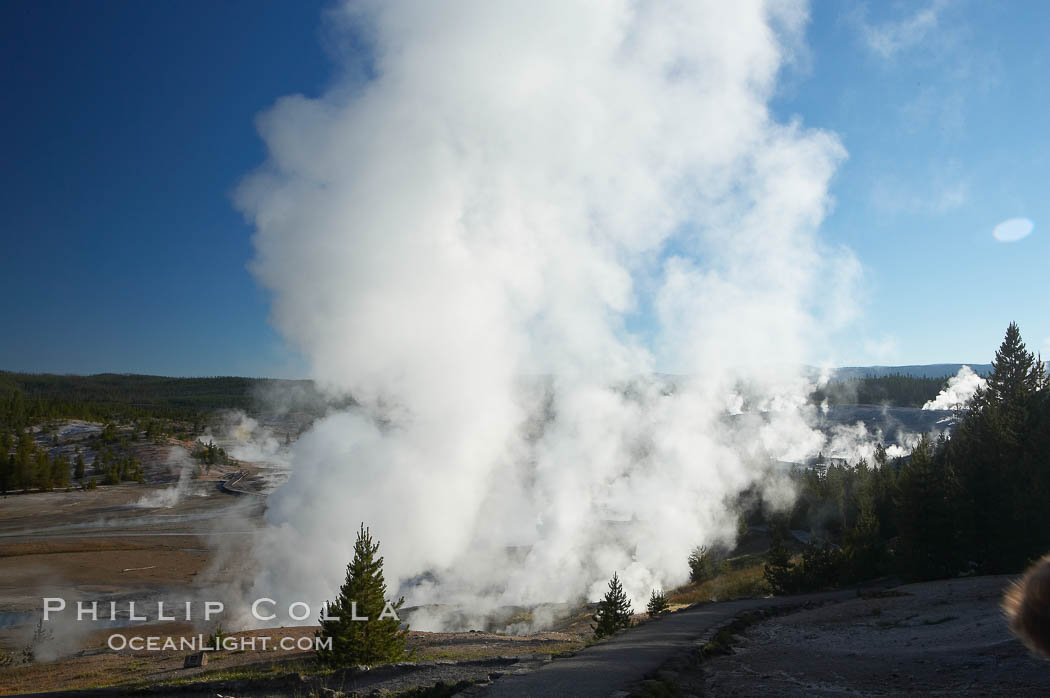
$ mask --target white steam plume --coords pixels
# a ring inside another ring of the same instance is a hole
[[[824,440],[806,424],[807,382],[792,370],[853,314],[850,286],[859,267],[848,251],[826,249],[816,232],[829,204],[827,183],[845,152],[834,134],[774,120],[768,106],[780,71],[800,42],[808,11],[801,2],[494,2],[365,2],[342,6],[331,15],[339,31],[363,33],[373,51],[372,79],[359,85],[352,70],[320,98],[284,97],[258,121],[270,158],[238,191],[238,204],[256,224],[254,273],[273,294],[272,321],[310,359],[314,378],[334,392],[350,392],[362,407],[323,418],[294,445],[291,479],[272,494],[256,554],[262,566],[255,591],[320,602],[338,588],[360,521],[382,541],[388,581],[410,594],[409,602],[539,603],[594,598],[617,569],[637,607],[652,589],[684,581],[688,550],[699,542],[731,539],[735,526],[724,500],[763,475],[772,458],[794,458],[820,448]],[[689,376],[675,381],[653,377],[657,369]]]
[[[926,402],[923,406],[922,410],[958,410],[966,407],[978,390],[983,390],[987,385],[987,381],[968,366],[963,365],[959,370],[956,376],[950,378],[945,388],[932,400]]]
[[[143,508],[172,508],[188,495],[194,488],[193,478],[194,468],[194,462],[191,456],[183,447],[174,446],[169,449],[166,465],[171,473],[178,472],[178,478],[176,484],[170,487],[145,495],[135,502],[133,506]]]

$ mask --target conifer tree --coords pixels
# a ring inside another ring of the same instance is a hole
[[[12,479],[13,483],[13,489],[27,489],[32,487],[34,478],[32,473],[36,447],[31,436],[24,431],[19,434],[18,444],[16,448]]]
[[[53,488],[53,466],[46,451],[39,449],[36,453],[36,457],[34,469],[34,484],[42,491],[51,491]]]
[[[592,618],[596,623],[592,626],[596,640],[609,635],[623,628],[629,628],[632,624],[632,607],[626,595],[618,578],[618,574],[614,572],[614,577],[608,582],[609,590],[599,603],[596,611]]]
[[[1042,366],[1037,366],[1035,356],[1027,351],[1016,323],[1011,322],[1007,329],[1004,339],[993,361],[993,370],[988,379],[987,391],[988,397],[992,402],[1013,407],[1020,407],[1039,387],[1042,376]]]
[[[669,607],[668,599],[662,590],[653,589],[647,605],[647,613],[651,619],[668,611]]]
[[[76,456],[74,466],[74,475],[78,482],[82,483],[85,473],[85,466],[81,452],[80,452],[79,447],[76,452]]]
[[[902,471],[897,508],[899,537],[898,550],[903,576],[914,579],[929,579],[947,576],[955,571],[953,559],[957,552],[957,532],[953,512],[956,490],[948,464],[941,451],[936,451],[928,436],[924,434],[912,453],[908,466]]]
[[[1027,350],[1015,323],[1010,323],[1003,341],[996,353],[986,389],[976,395],[964,420],[953,433],[946,455],[959,475],[961,486],[958,521],[963,539],[967,541],[968,557],[983,572],[992,573],[1017,571],[1050,544],[1050,518],[1046,504],[1050,491],[1050,463],[1040,445],[1045,439],[1046,421],[1041,417],[1046,400],[1042,386],[1045,382],[1045,370]]]
[[[5,453],[0,453],[0,494],[6,494],[12,487],[12,480],[15,468],[13,455],[9,456]]]
[[[58,455],[51,463],[52,474],[51,477],[53,486],[57,488],[66,488],[69,484],[69,461],[67,456],[63,455]]]
[[[361,665],[369,666],[401,660],[406,657],[405,646],[407,626],[403,629],[396,613],[404,604],[403,596],[396,602],[389,602],[386,598],[387,591],[383,573],[383,557],[377,557],[379,543],[372,540],[369,530],[362,523],[355,542],[353,559],[347,566],[345,580],[336,599],[325,604],[325,609],[321,616],[321,629],[318,634],[322,639],[332,638],[332,649],[320,649],[317,655],[323,664],[338,666]]]
[[[690,571],[690,581],[694,583],[700,583],[716,575],[714,556],[711,550],[705,545],[699,545],[692,550],[688,558],[688,563]]]
[[[797,592],[796,571],[791,559],[790,552],[785,544],[782,527],[771,523],[771,544],[766,555],[766,561],[763,566],[763,575],[774,594],[787,594]]]
[[[886,552],[885,544],[879,529],[879,520],[876,513],[875,482],[874,478],[878,475],[873,473],[871,481],[860,492],[856,523],[846,531],[844,551],[848,566],[848,575],[852,581],[861,581],[877,577],[884,571]]]

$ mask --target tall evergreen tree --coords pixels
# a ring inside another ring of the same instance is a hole
[[[33,486],[33,466],[35,459],[36,446],[30,434],[24,430],[20,433],[14,457],[15,458],[12,477],[13,489],[27,489]]]
[[[903,576],[916,579],[929,579],[948,576],[955,572],[954,559],[957,548],[956,533],[951,501],[955,491],[944,458],[939,458],[928,435],[923,435],[912,453],[909,464],[902,470],[897,508],[899,537],[898,551]]]
[[[406,628],[402,629],[396,613],[404,604],[403,596],[395,604],[385,599],[387,591],[382,568],[384,559],[377,556],[379,541],[373,542],[369,530],[362,524],[355,543],[353,560],[347,565],[345,580],[336,599],[325,604],[325,610],[321,617],[320,637],[332,639],[331,650],[318,650],[319,660],[324,664],[337,666],[358,665],[373,665],[398,661],[405,657]]]
[[[1015,410],[1026,406],[1032,395],[1039,389],[1042,378],[1042,366],[1037,366],[1035,356],[1026,350],[1026,346],[1022,340],[1017,323],[1011,322],[1007,329],[1004,339],[993,361],[993,370],[987,381],[987,397],[990,402]]]
[[[614,576],[609,582],[609,591],[605,594],[592,618],[595,623],[592,627],[596,639],[610,635],[623,628],[629,628],[632,624],[632,607],[626,595],[618,578],[618,574],[614,572]]]
[[[860,581],[877,577],[885,572],[886,546],[880,531],[880,524],[877,512],[877,503],[878,473],[873,471],[862,486],[859,495],[858,514],[855,524],[846,531],[844,551],[847,565],[847,575],[851,580]]]
[[[945,456],[958,471],[963,485],[959,505],[963,510],[959,519],[962,535],[969,536],[968,557],[982,571],[992,573],[1016,571],[1050,544],[1050,517],[1046,503],[1050,490],[1050,465],[1047,454],[1038,447],[1046,423],[1042,417],[1045,401],[1045,372],[1032,353],[1027,351],[1016,323],[1010,323],[1001,346],[996,353],[986,389],[978,392],[971,404],[971,409],[953,435]]]
[[[39,449],[36,453],[36,457],[34,469],[34,485],[43,491],[51,491],[54,485],[53,480],[53,465],[45,450]]]
[[[68,456],[64,454],[60,454],[52,461],[52,477],[54,486],[60,488],[66,488],[69,486],[70,472],[70,464]]]

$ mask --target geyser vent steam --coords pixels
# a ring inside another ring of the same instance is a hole
[[[310,360],[313,377],[332,392],[352,393],[362,407],[322,419],[294,447],[291,478],[269,498],[268,528],[255,543],[261,566],[255,595],[322,601],[338,588],[360,521],[382,541],[388,581],[409,595],[408,603],[517,604],[595,598],[616,570],[638,609],[651,590],[685,581],[687,552],[696,543],[731,539],[736,525],[725,499],[762,476],[772,458],[800,458],[819,449],[824,439],[806,425],[806,382],[792,370],[852,315],[850,286],[858,267],[849,252],[825,247],[816,232],[829,204],[828,181],[845,154],[835,135],[773,118],[768,105],[779,74],[801,42],[807,7],[784,2],[479,2],[354,2],[331,12],[332,31],[371,48],[369,80],[353,66],[321,97],[285,96],[258,120],[270,157],[238,190],[238,205],[256,224],[254,273],[273,294],[272,321]]]

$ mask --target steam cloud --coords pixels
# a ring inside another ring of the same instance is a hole
[[[322,418],[293,447],[290,479],[270,496],[266,528],[256,540],[257,594],[315,601],[334,597],[362,520],[382,542],[388,581],[418,603],[522,604],[596,598],[615,569],[638,608],[651,589],[684,581],[688,550],[697,543],[732,539],[735,526],[726,498],[766,475],[772,458],[797,459],[820,449],[825,439],[808,426],[807,381],[794,370],[854,315],[851,288],[859,267],[849,251],[824,246],[816,231],[829,205],[828,181],[846,152],[833,134],[775,120],[768,105],[779,75],[801,44],[808,9],[801,3],[482,2],[367,2],[341,6],[330,15],[337,36],[372,49],[366,83],[353,63],[321,98],[283,97],[257,122],[270,157],[238,190],[237,203],[256,225],[254,274],[273,294],[272,321],[310,360],[313,377],[334,394],[352,394],[361,406]],[[793,494],[770,486],[766,496],[786,504]]]
[[[956,375],[950,378],[945,388],[932,400],[926,402],[923,406],[922,410],[957,410],[966,407],[978,390],[986,389],[987,381],[968,366],[962,365]]]
[[[170,449],[166,462],[168,469],[172,472],[178,472],[177,484],[141,497],[133,506],[141,508],[172,508],[193,491],[193,479],[194,463],[192,458],[186,450],[174,445]]]

